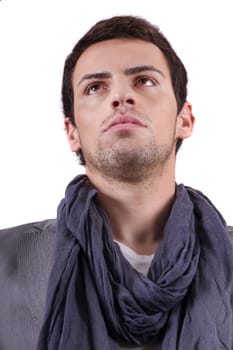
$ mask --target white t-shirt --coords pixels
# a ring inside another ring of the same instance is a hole
[[[118,241],[114,240],[119,246],[122,253],[125,258],[135,269],[136,270],[141,273],[145,276],[147,276],[150,266],[154,256],[154,254],[150,255],[142,255],[138,254],[134,251],[122,243]],[[120,344],[120,349],[123,350],[153,350],[155,345],[153,339],[150,343],[145,345],[141,347],[131,347],[124,344]]]

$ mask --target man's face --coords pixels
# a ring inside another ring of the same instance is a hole
[[[175,143],[177,139],[189,136],[183,134],[184,125],[181,113],[177,118],[177,104],[173,90],[168,66],[162,52],[152,43],[134,39],[115,39],[98,43],[91,46],[83,53],[77,62],[73,74],[74,108],[75,123],[77,128],[72,126],[66,119],[66,127],[72,151],[77,152],[81,148],[85,158],[87,171],[98,171],[113,177],[119,178],[138,176],[141,170],[141,176],[145,176],[145,171],[163,166],[172,156],[175,160]],[[189,106],[187,104],[185,114],[190,119],[189,129],[192,123]]]

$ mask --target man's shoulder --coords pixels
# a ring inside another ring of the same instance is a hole
[[[9,237],[14,238],[19,237],[19,235],[31,234],[36,233],[50,232],[51,234],[55,234],[56,220],[54,219],[47,219],[47,220],[32,222],[20,225],[10,227],[2,229],[0,229],[0,239],[4,239],[2,238]]]
[[[47,220],[32,222],[20,225],[18,225],[2,229],[0,229],[0,234],[4,234],[13,233],[11,234],[24,233],[35,232],[39,230],[40,231],[48,230],[52,232],[55,231],[56,219],[47,219]]]
[[[55,238],[56,224],[56,219],[49,219],[47,220],[32,222],[28,223],[11,227],[0,229],[0,252],[4,252],[5,248],[7,251],[14,250],[18,247],[19,243],[23,241],[28,244],[36,239],[40,237],[43,240],[52,242]]]

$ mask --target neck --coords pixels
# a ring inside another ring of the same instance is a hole
[[[168,217],[175,193],[175,186],[174,173],[172,177],[169,171],[170,177],[163,172],[162,176],[152,177],[143,182],[130,184],[111,180],[95,174],[95,176],[87,172],[87,176],[96,188],[98,192],[98,201],[105,211],[109,219],[112,229],[113,238],[123,243],[135,251],[139,254],[149,255],[155,252],[163,236],[163,229]]]

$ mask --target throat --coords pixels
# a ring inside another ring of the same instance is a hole
[[[142,255],[151,255],[155,253],[158,248],[160,243],[162,239],[162,232],[156,233],[154,232],[150,234],[146,233],[143,233],[135,235],[129,234],[113,234],[113,239],[123,244],[132,250],[136,253]]]

